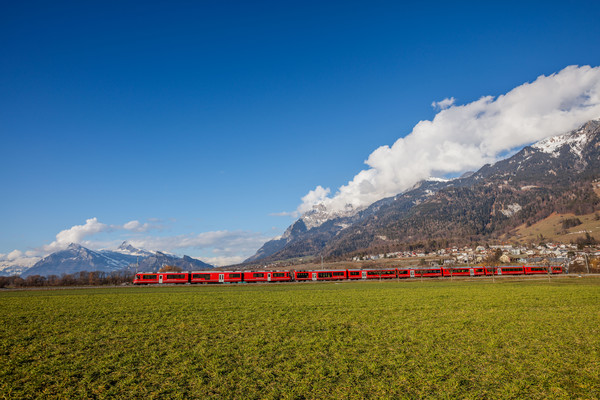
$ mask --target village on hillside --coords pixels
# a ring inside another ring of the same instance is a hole
[[[500,244],[473,247],[454,247],[442,249],[432,252],[404,251],[385,254],[377,254],[353,257],[352,261],[356,262],[363,261],[374,261],[386,259],[395,259],[405,261],[411,261],[428,265],[448,265],[489,264],[489,263],[526,265],[539,264],[561,265],[572,271],[578,271],[583,267],[583,272],[588,268],[596,269],[600,260],[600,244],[583,246],[577,244],[546,243],[529,247],[524,245]]]

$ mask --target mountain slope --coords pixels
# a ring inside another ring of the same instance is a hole
[[[363,251],[377,251],[384,252],[417,247],[437,247],[446,245],[496,239],[521,224],[531,224],[555,212],[580,214],[593,212],[599,208],[600,200],[593,189],[593,180],[600,178],[600,120],[594,120],[571,132],[544,140],[524,148],[510,158],[483,167],[478,171],[450,181],[422,181],[412,189],[392,198],[380,200],[366,209],[349,216],[327,219],[321,217],[312,229],[303,229],[287,236],[285,242],[266,243],[252,259],[266,261],[316,255],[339,257]],[[310,217],[309,212],[292,226]]]
[[[72,242],[66,249],[51,254],[45,257],[23,273],[23,277],[31,275],[51,275],[70,274],[81,271],[97,271],[110,272],[122,269],[128,266],[131,261],[130,258],[111,257],[107,254],[101,252],[93,251]]]
[[[135,248],[125,241],[118,249],[94,251],[72,242],[68,248],[51,254],[43,258],[20,275],[24,277],[32,275],[55,275],[70,274],[82,271],[94,271],[111,272],[126,269],[153,272],[157,271],[164,265],[174,265],[186,270],[200,270],[213,268],[213,266],[187,256],[179,257],[160,252],[151,252]]]

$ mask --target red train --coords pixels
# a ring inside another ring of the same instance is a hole
[[[178,284],[215,283],[270,282],[315,281],[350,280],[364,280],[375,279],[379,280],[392,279],[404,279],[428,277],[462,277],[514,275],[563,274],[563,268],[559,266],[510,266],[490,267],[474,266],[449,268],[443,267],[417,268],[377,269],[317,270],[279,271],[209,271],[185,272],[136,273],[133,284]]]

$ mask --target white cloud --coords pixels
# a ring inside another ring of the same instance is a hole
[[[71,243],[77,243],[87,248],[96,250],[103,249],[115,249],[121,243],[126,240],[135,247],[150,250],[179,254],[206,254],[206,257],[195,257],[201,260],[216,265],[228,265],[241,262],[252,254],[271,237],[259,232],[239,231],[215,231],[196,234],[186,234],[171,236],[153,236],[143,233],[153,229],[161,229],[163,225],[153,225],[133,220],[121,225],[110,225],[99,222],[97,218],[89,218],[84,225],[77,225],[59,232],[53,242],[35,249],[26,251],[14,250],[7,254],[0,254],[0,270],[12,265],[31,266],[45,256],[51,253],[65,249]],[[100,233],[110,233],[99,241],[93,236]]]
[[[547,76],[539,76],[534,82],[521,85],[498,97],[486,96],[465,105],[455,105],[452,97],[433,104],[443,108],[431,121],[420,121],[406,137],[398,139],[392,146],[382,146],[372,152],[365,163],[370,167],[361,171],[348,183],[340,187],[332,197],[328,197],[330,190],[319,186],[304,196],[297,212],[302,214],[321,202],[329,211],[342,211],[350,205],[355,208],[363,208],[382,198],[395,195],[413,186],[416,182],[431,176],[440,176],[477,169],[486,163],[496,162],[501,154],[542,139],[574,129],[586,121],[600,117],[600,68],[569,66],[558,73]]]
[[[438,102],[433,101],[431,105],[434,109],[438,109],[443,110],[450,107],[450,106],[454,105],[455,101],[455,100],[454,96],[450,98],[446,98]]]
[[[254,250],[265,242],[269,238],[258,232],[238,231],[218,231],[206,232],[198,234],[181,235],[173,236],[156,236],[141,238],[135,238],[128,240],[133,246],[153,250],[176,251],[180,249],[194,249],[198,250],[207,249],[211,249],[215,252],[228,253],[226,254],[241,253],[248,249]]]
[[[81,243],[84,238],[98,233],[107,231],[113,229],[107,225],[100,222],[95,217],[93,218],[87,219],[85,225],[76,225],[60,232],[56,236],[56,240],[48,245],[44,246],[44,250],[47,252],[52,252],[66,248],[71,243]]]
[[[217,265],[228,265],[234,263],[238,263],[255,253],[256,249],[263,245],[266,241],[272,239],[262,233],[245,231],[218,231],[206,232],[198,234],[192,234],[172,236],[151,236],[142,238],[138,237],[130,239],[129,242],[135,247],[151,250],[165,251],[175,253],[189,252],[194,253],[201,251],[206,254],[210,254],[206,257],[195,257],[202,260],[202,261]]]
[[[238,264],[243,262],[249,256],[221,256],[217,257],[197,258],[206,263],[216,266],[224,266]]]
[[[279,212],[271,213],[268,215],[273,216],[292,217],[297,218],[298,216],[298,212],[296,211],[289,212],[283,211],[285,212]]]
[[[313,190],[309,191],[302,199],[302,204],[298,207],[297,214],[303,214],[308,211],[312,209],[313,205],[325,202],[329,200],[327,196],[329,195],[331,190],[328,188],[324,188],[319,185]]]
[[[151,229],[152,227],[149,223],[145,223],[143,224],[136,220],[132,220],[124,224],[122,228],[126,230],[128,230],[136,232],[145,232]]]
[[[7,255],[6,254],[6,259],[10,261],[20,258],[21,258],[25,255],[19,250],[17,250],[15,249]]]
[[[31,252],[24,253],[19,250],[14,250],[7,254],[0,254],[0,271],[1,271],[12,266],[29,267],[33,266],[35,263],[41,259],[39,256],[29,255],[27,254]]]

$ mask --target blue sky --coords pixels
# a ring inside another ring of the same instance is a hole
[[[264,240],[282,233],[295,217],[272,214],[297,211],[302,197],[319,185],[334,192],[366,167],[364,162],[374,150],[409,134],[420,120],[432,120],[439,111],[431,103],[454,97],[457,104],[469,104],[486,95],[499,96],[542,75],[555,74],[570,65],[600,66],[599,2],[417,2],[408,5],[397,2],[120,2],[17,2],[4,6],[0,18],[0,133],[2,137],[0,176],[3,188],[0,203],[0,255],[16,250],[41,255],[43,247],[57,241],[56,234],[94,218],[105,227],[74,237],[96,248],[126,239],[166,246],[165,250],[223,263],[249,256]],[[136,229],[123,228],[130,221],[139,221]]]

